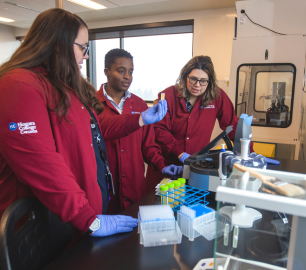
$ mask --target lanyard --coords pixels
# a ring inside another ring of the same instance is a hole
[[[193,107],[190,102],[190,101],[185,98],[187,110],[188,112],[192,112],[191,111]]]
[[[109,165],[106,152],[105,151],[102,146],[101,141],[101,136],[97,121],[93,113],[91,111],[90,113],[94,121],[94,124],[91,124],[91,129],[92,127],[94,137],[97,143],[100,154],[100,156],[104,164],[105,168],[105,174],[107,185],[108,193],[112,192],[113,194],[114,195],[115,195],[115,191],[114,188],[112,175],[109,169]]]

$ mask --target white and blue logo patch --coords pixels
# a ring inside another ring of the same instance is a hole
[[[24,123],[20,122],[18,124],[18,129],[20,130],[20,134],[25,134],[38,133],[35,122],[28,122]]]
[[[215,108],[215,105],[209,105],[206,107],[203,108],[205,109],[210,109]]]
[[[17,124],[13,122],[12,121],[9,125],[9,130],[14,131],[17,129]]]

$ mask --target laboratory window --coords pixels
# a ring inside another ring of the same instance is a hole
[[[285,128],[291,125],[293,115],[292,114],[296,69],[293,64],[243,64],[238,67],[237,77],[236,96],[235,106],[236,110],[236,115],[239,116],[244,113],[253,116],[252,126],[266,126],[280,128]]]
[[[120,48],[120,39],[118,38],[113,38],[111,39],[102,39],[94,41],[95,43],[95,59],[96,57],[95,65],[95,69],[92,70],[96,73],[95,74],[96,82],[95,83],[96,89],[99,90],[99,89],[102,84],[107,82],[106,75],[105,77],[104,70],[105,66],[104,63],[105,54],[112,49],[116,48]]]
[[[134,66],[133,81],[129,89],[129,91],[135,94],[149,103],[156,99],[159,92],[170,86],[175,84],[180,73],[181,68],[192,58],[193,36],[193,20],[172,22],[130,26],[101,29],[94,29],[89,31],[89,38],[90,52],[86,67],[82,72],[88,76],[91,82],[98,91],[102,83],[106,83],[107,79],[104,73],[104,58],[106,53],[110,50],[116,48],[122,48],[129,52],[133,57]]]

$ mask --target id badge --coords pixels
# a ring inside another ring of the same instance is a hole
[[[108,171],[106,175],[107,181],[109,186],[109,190],[111,191],[114,196],[115,194],[114,186],[113,182],[113,178],[111,173],[108,169]]]

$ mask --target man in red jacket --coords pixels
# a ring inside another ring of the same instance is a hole
[[[161,149],[155,142],[155,138],[153,126],[150,126],[145,126],[132,134],[126,137],[105,142],[108,154],[110,169],[113,176],[115,189],[115,195],[111,196],[107,211],[108,214],[117,214],[122,211],[141,198],[145,193],[145,162],[151,166],[154,170],[162,172],[163,175],[173,175],[182,173],[182,166],[171,165],[165,168],[164,159],[161,155]],[[131,54],[124,50],[120,49],[115,49],[108,52],[105,57],[105,74],[108,80],[107,84],[103,84],[96,95],[99,101],[103,102],[104,110],[99,117],[126,114],[138,114],[144,111],[148,108],[147,104],[139,97],[129,92],[128,89],[132,81],[133,67],[133,58]]]

